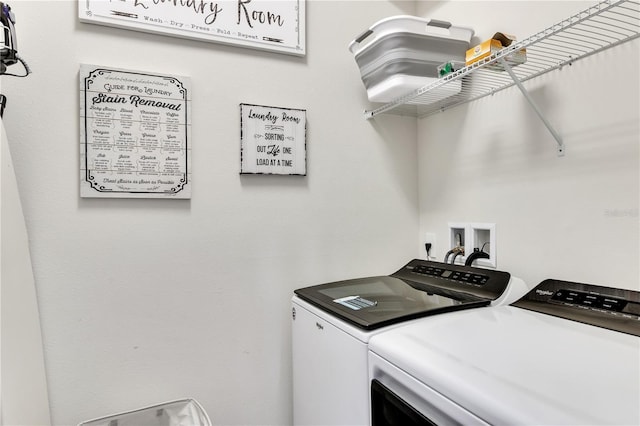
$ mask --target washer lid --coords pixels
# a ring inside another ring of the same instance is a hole
[[[486,306],[501,294],[508,285],[510,277],[508,273],[420,260],[412,260],[403,268],[390,276],[379,276],[339,281],[295,290],[295,294],[302,299],[360,328],[369,330],[420,317],[469,308]]]
[[[462,294],[449,294],[436,287],[421,286],[418,290],[412,282],[388,276],[378,276],[341,281],[295,290],[298,297],[311,303],[326,311],[363,329],[370,330],[418,317],[473,307],[486,306],[490,301]]]

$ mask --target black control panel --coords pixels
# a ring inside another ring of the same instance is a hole
[[[562,302],[579,306],[614,312],[621,312],[630,303],[623,299],[619,299],[609,296],[573,290],[557,290],[551,298],[552,301]]]
[[[413,272],[419,274],[434,276],[477,285],[485,285],[489,280],[489,276],[474,272],[453,270],[440,266],[434,266],[430,264],[420,264],[414,267]]]
[[[640,292],[580,283],[549,279],[542,282],[522,298],[512,304],[514,306],[559,317],[629,334],[640,336]]]
[[[507,287],[511,278],[510,273],[479,268],[424,260],[414,259],[394,274],[392,276],[415,282],[462,292],[478,297],[494,300],[500,297]]]

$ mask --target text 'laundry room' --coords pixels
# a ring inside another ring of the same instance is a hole
[[[468,0],[201,0],[10,0],[0,2],[1,229],[0,298],[0,426],[156,426],[271,425],[275,426],[540,425],[640,425],[640,0],[518,1]]]

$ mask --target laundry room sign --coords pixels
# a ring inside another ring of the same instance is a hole
[[[306,175],[306,110],[245,104],[240,104],[241,122],[241,174]]]
[[[301,56],[305,56],[305,0],[109,0],[78,0],[79,19],[85,22],[174,36],[235,45]]]
[[[191,198],[190,146],[191,116],[191,83],[188,77],[123,70],[90,65],[80,65],[80,197],[115,198]]]

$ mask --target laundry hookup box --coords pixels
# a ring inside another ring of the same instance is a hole
[[[389,102],[430,84],[438,79],[438,66],[446,62],[455,61],[465,61],[465,55],[475,30],[467,27],[455,26],[448,22],[434,19],[427,19],[406,15],[400,15],[384,19],[374,24],[351,42],[349,48],[360,70],[361,78],[367,91],[369,102]],[[424,103],[431,103],[456,94],[461,90],[462,82],[457,80],[435,89],[433,94]]]

